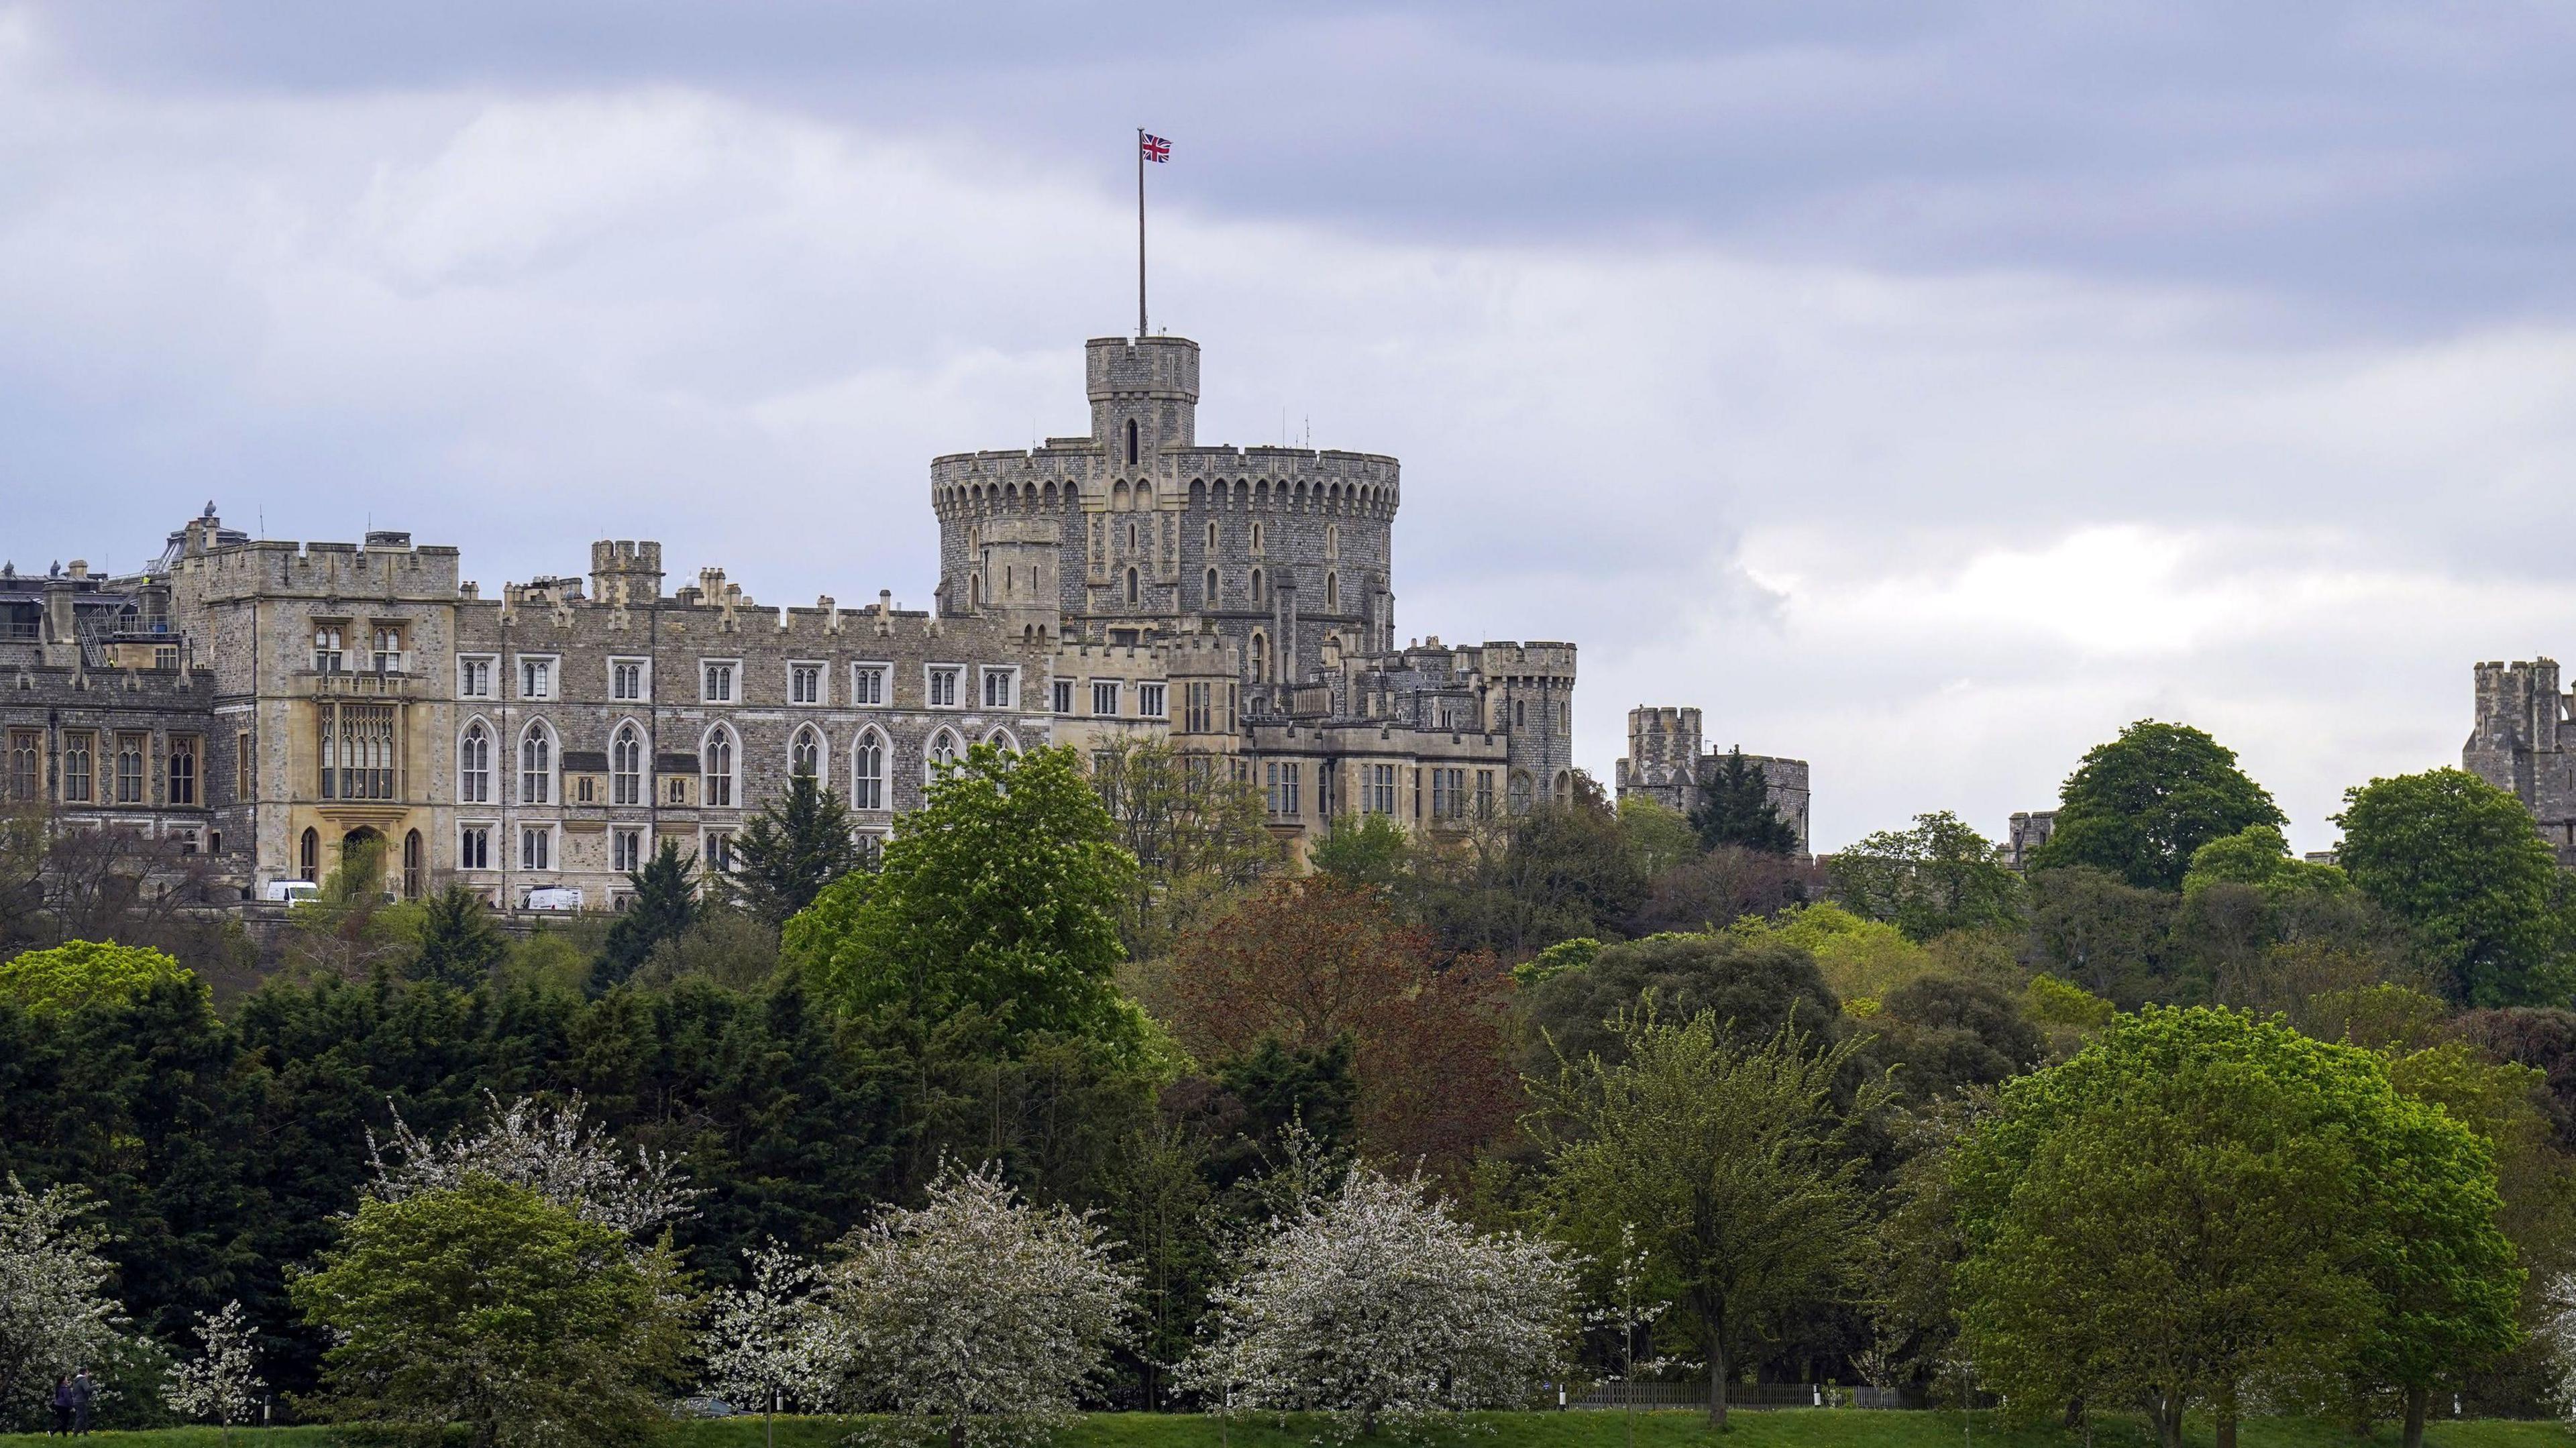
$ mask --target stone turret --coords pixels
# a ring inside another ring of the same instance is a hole
[[[639,606],[659,600],[663,576],[661,545],[654,541],[598,540],[591,544],[591,594],[597,601],[615,606]]]
[[[1170,337],[1128,338],[1094,338],[1086,344],[1086,378],[1093,419],[1092,436],[1107,454],[1113,469],[1147,466],[1160,452],[1192,447],[1195,440],[1195,407],[1199,393],[1199,346],[1192,340]]]

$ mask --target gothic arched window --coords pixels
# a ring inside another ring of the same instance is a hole
[[[520,800],[522,804],[544,804],[550,802],[553,764],[553,740],[547,725],[540,719],[531,723],[523,734],[520,760],[521,782]]]
[[[810,725],[799,730],[791,741],[790,754],[791,773],[800,773],[813,775],[822,784],[825,753],[821,736]]]
[[[871,729],[861,735],[854,750],[851,796],[853,808],[870,810],[885,809],[884,788],[885,746],[882,735]]]
[[[730,808],[735,806],[735,741],[729,727],[719,724],[704,737],[701,750],[702,782],[701,803],[707,807]]]
[[[612,802],[619,805],[640,804],[642,789],[642,743],[640,731],[631,723],[621,725],[613,739],[611,754],[612,776]]]
[[[462,803],[490,803],[492,799],[492,740],[487,726],[479,719],[469,724],[460,740],[459,759],[459,798]]]

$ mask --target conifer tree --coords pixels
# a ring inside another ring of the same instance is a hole
[[[827,885],[858,866],[860,861],[848,809],[838,795],[821,787],[809,769],[796,770],[784,799],[771,801],[735,838],[730,878],[749,910],[776,928],[811,903]]]
[[[681,856],[674,841],[665,840],[656,855],[639,871],[628,876],[637,893],[611,929],[592,977],[594,987],[602,990],[628,980],[660,943],[683,934],[696,921],[700,907],[696,895],[693,862]]]
[[[467,990],[483,982],[492,968],[506,955],[507,947],[480,897],[464,887],[452,885],[425,902],[418,951],[407,973],[413,979],[439,982]]]
[[[1745,758],[1739,747],[1730,749],[1716,776],[1702,785],[1698,802],[1691,813],[1691,823],[1705,849],[1734,846],[1760,853],[1786,855],[1797,853],[1799,843],[1795,829],[1777,813],[1770,802],[1768,779],[1762,770]]]

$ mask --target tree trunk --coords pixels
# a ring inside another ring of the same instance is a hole
[[[951,1418],[948,1433],[949,1448],[966,1448],[967,1440],[967,1430],[965,1418],[961,1415]]]
[[[2404,1448],[2422,1448],[2430,1390],[2429,1385],[2410,1385],[2404,1390],[2405,1410],[2402,1444]]]
[[[1716,1333],[1712,1331],[1709,1365],[1710,1401],[1708,1427],[1717,1432],[1729,1432],[1727,1417],[1727,1355]]]
[[[2151,1415],[2154,1422],[2160,1448],[2184,1448],[2182,1435],[2183,1401],[2180,1392],[2169,1390],[2159,1396],[2153,1405]]]
[[[2073,1432],[2085,1426],[2086,1420],[2086,1400],[2079,1394],[2069,1398],[2064,1410],[2062,1426],[2066,1432]]]
[[[2214,1405],[2214,1414],[2216,1421],[2216,1448],[2237,1448],[2238,1436],[2238,1398],[2235,1386],[2231,1383],[2221,1389]]]

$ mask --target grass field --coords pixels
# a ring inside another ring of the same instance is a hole
[[[2004,1429],[1985,1414],[1873,1411],[1796,1410],[1736,1413],[1726,1448],[2072,1448],[2085,1439],[2050,1428]],[[1056,1436],[1051,1448],[1307,1448],[1326,1426],[1312,1421],[1240,1420],[1224,1429],[1214,1420],[1183,1415],[1092,1414]],[[1486,1448],[1625,1448],[1628,1423],[1620,1413],[1480,1414],[1472,1434],[1432,1440]],[[2436,1422],[2426,1432],[2431,1448],[2576,1448],[2576,1433],[2559,1423],[2475,1420],[2461,1423]],[[2256,1418],[2242,1425],[2241,1448],[2351,1448],[2364,1443],[2394,1444],[2398,1436],[2390,1426],[2363,1440],[2338,1425],[2313,1420]],[[381,1448],[384,1435],[325,1426],[235,1431],[234,1448]],[[663,1437],[667,1448],[763,1448],[762,1424],[758,1417],[684,1423]],[[1696,1412],[1639,1413],[1633,1423],[1637,1448],[1682,1448],[1715,1442]],[[220,1448],[220,1436],[210,1427],[130,1433],[94,1432],[85,1448]],[[857,1425],[850,1419],[783,1417],[776,1423],[779,1448],[840,1448]],[[2096,1423],[2094,1448],[2141,1448],[2153,1439],[2135,1419],[2110,1418]],[[0,1435],[0,1448],[57,1448],[38,1435]],[[2210,1442],[2207,1424],[2194,1424],[2192,1442]]]

